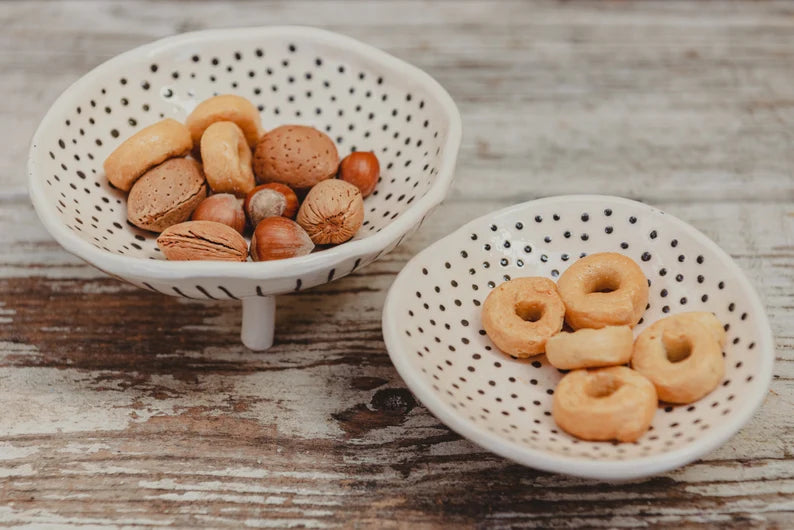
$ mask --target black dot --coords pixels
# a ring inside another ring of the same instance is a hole
[[[538,215],[536,215],[534,219],[535,221],[539,223],[542,222],[542,216]]]
[[[519,222],[518,221],[515,225],[515,227],[518,231],[519,230],[523,229],[523,223]]]
[[[721,280],[718,284],[718,288],[721,290],[724,289],[725,285],[726,284],[722,281]]]
[[[110,133],[113,138],[117,138],[119,135],[119,131],[116,129],[112,129],[110,132]]]
[[[585,233],[584,233],[580,235],[582,241],[587,241],[589,239],[589,235]]]
[[[571,237],[571,232],[569,231],[565,231],[564,234],[563,234],[566,239]]]
[[[697,282],[699,283],[703,283],[705,279],[703,275],[698,275],[697,278]]]
[[[613,227],[611,226],[606,226],[605,229],[605,233],[607,234],[611,234],[613,231]]]
[[[621,246],[622,249],[628,249],[629,245],[627,242],[622,242],[620,246]]]
[[[631,224],[635,224],[637,222],[637,218],[633,216],[631,216],[630,218],[629,216],[629,221]]]
[[[145,90],[148,90],[150,87],[150,85],[148,81],[144,81],[141,83],[141,87]]]
[[[641,257],[642,261],[649,261],[651,258],[651,254],[647,251],[643,253]]]
[[[677,239],[673,239],[670,244],[673,248],[677,247],[678,243],[678,241]]]
[[[526,245],[524,248],[524,252],[529,253],[533,250],[532,249],[530,245]]]
[[[677,274],[675,278],[677,280],[675,281],[682,282],[684,278],[684,277],[681,273]]]
[[[192,57],[192,61],[194,62],[198,62],[199,60],[199,56],[197,55],[193,55]]]
[[[581,219],[583,222],[587,222],[589,219],[589,215],[588,213],[584,213],[581,215]]]

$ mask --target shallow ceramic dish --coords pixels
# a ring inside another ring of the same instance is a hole
[[[774,356],[773,339],[764,308],[745,275],[726,253],[695,228],[650,206],[616,197],[582,195],[555,197],[524,203],[478,218],[424,250],[404,267],[389,291],[383,314],[384,335],[391,359],[410,389],[444,423],[470,440],[498,454],[538,469],[604,480],[624,480],[658,473],[691,462],[725,442],[745,424],[765,397],[770,382]],[[604,251],[621,252],[638,262],[650,282],[650,304],[634,334],[665,315],[694,310],[712,311],[726,325],[728,341],[725,349],[726,375],[718,388],[691,406],[659,406],[650,431],[634,444],[580,442],[558,428],[551,415],[552,392],[562,376],[542,355],[521,361],[500,353],[481,328],[481,304],[493,286],[513,277],[543,276],[555,279],[581,255]]]
[[[30,197],[44,226],[64,248],[109,274],[143,288],[170,295],[204,299],[243,300],[243,342],[253,349],[265,349],[272,343],[275,303],[272,295],[308,288],[346,275],[390,251],[418,227],[431,210],[442,201],[451,183],[461,134],[461,123],[457,108],[445,90],[427,74],[383,52],[349,38],[318,29],[302,27],[271,27],[204,31],[172,37],[131,50],[99,66],[69,87],[49,109],[33,138],[28,161]],[[379,158],[383,174],[375,192],[365,200],[365,224],[351,242],[303,257],[263,263],[166,262],[155,245],[156,234],[137,229],[126,221],[125,195],[108,186],[101,163],[116,146],[136,131],[167,116],[182,121],[199,102],[218,93],[234,93],[250,99],[259,108],[266,131],[287,122],[315,126],[334,138],[341,157],[355,150],[373,150]]]

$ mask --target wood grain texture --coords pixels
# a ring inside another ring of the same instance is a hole
[[[0,2],[0,142],[0,415],[0,525],[130,527],[456,527],[623,528],[650,527],[789,528],[794,527],[794,43],[794,5],[787,3],[616,2],[612,3],[436,2],[133,2]],[[28,142],[42,114],[62,90],[93,66],[131,47],[178,32],[211,27],[286,23],[319,25],[362,39],[428,71],[448,89],[462,111],[465,131],[456,183],[446,203],[403,245],[371,266],[325,286],[280,298],[275,348],[261,355],[239,345],[240,305],[167,298],[117,282],[64,252],[43,230],[26,198],[25,161]],[[380,332],[380,312],[390,281],[412,255],[468,220],[495,209],[540,196],[585,192],[614,193],[646,201],[690,222],[730,253],[749,275],[767,305],[778,347],[771,392],[752,422],[726,444],[694,465],[647,480],[614,486],[534,471],[490,454],[452,433],[415,401],[389,362]]]

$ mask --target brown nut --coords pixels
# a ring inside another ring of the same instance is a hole
[[[353,152],[342,160],[339,167],[339,178],[354,185],[359,188],[364,198],[370,195],[376,186],[380,173],[380,168],[378,160],[373,152]]]
[[[242,234],[245,228],[246,217],[241,204],[242,201],[231,194],[222,193],[213,195],[203,200],[193,212],[191,219],[195,221],[201,220],[218,222],[229,226]]]
[[[259,222],[251,239],[250,254],[254,261],[266,261],[290,258],[309,254],[315,246],[306,232],[295,222],[287,217],[267,217]]]
[[[158,233],[171,225],[187,220],[193,211],[206,196],[207,187],[199,164],[192,159],[174,158],[164,162],[148,171],[136,181],[129,193],[127,204],[127,216],[129,221],[140,228]]]
[[[157,239],[157,244],[167,260],[209,260],[246,262],[248,250],[246,241],[237,231],[227,225],[211,221],[188,221],[170,227],[163,231]]]
[[[339,158],[333,141],[324,133],[311,127],[296,125],[285,125],[272,130],[263,136],[256,147],[253,160],[253,170],[259,182],[278,182],[289,185],[292,189],[308,189],[323,180],[334,176],[338,170]]]
[[[300,208],[296,219],[298,223],[309,235],[312,241],[316,244],[342,243],[352,238],[362,225],[364,216],[364,209],[362,195],[357,187],[345,181],[333,179],[320,182],[309,191]]]
[[[281,216],[293,218],[298,208],[298,198],[292,189],[285,185],[278,183],[268,183],[256,187],[247,194],[244,204],[244,210],[250,221],[252,226],[256,227],[263,218],[275,216]]]
[[[208,184],[214,192],[223,193],[233,193],[241,198],[254,187],[255,183],[251,167],[251,152],[242,132],[234,122],[216,122],[207,127],[201,139],[201,153],[204,169]]]
[[[227,94],[212,97],[201,102],[186,119],[186,125],[189,130],[194,144],[198,146],[202,136],[206,129],[215,122],[224,121],[234,122],[242,131],[249,146],[253,148],[259,140],[262,134],[260,115],[256,107],[249,101],[241,96]]]

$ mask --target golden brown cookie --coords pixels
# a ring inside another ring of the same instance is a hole
[[[516,357],[529,357],[544,352],[547,339],[561,330],[565,312],[565,308],[557,292],[557,288],[553,281],[542,277],[526,277],[515,279],[502,283],[491,291],[483,304],[482,315],[483,326],[488,336],[501,351]]]
[[[285,125],[272,130],[263,136],[257,145],[254,153],[253,168],[258,182],[279,182],[298,190],[310,188],[319,182],[332,177],[336,174],[339,163],[338,153],[333,141],[324,133],[311,127],[296,125]]]
[[[592,368],[619,365],[628,363],[632,356],[634,337],[630,326],[608,326],[600,329],[580,329],[574,332],[561,332],[547,339],[545,353],[551,365],[559,369],[569,369]]]
[[[240,128],[233,122],[226,121],[212,123],[201,136],[201,154],[205,175],[210,188],[216,193],[232,193],[239,197],[244,197],[255,185],[254,178],[251,167],[251,152]]]
[[[647,377],[655,385],[660,399],[668,402],[685,404],[698,400],[716,388],[724,374],[724,362],[721,345],[724,344],[724,332],[721,325],[713,314],[701,312],[672,315],[656,322],[643,331],[636,339],[631,364],[633,368]]]
[[[104,169],[107,177],[111,184],[121,190],[127,192],[138,178],[151,168],[170,158],[185,156],[193,148],[189,130],[182,124],[169,118],[149,126],[137,132],[122,143],[108,156],[104,163]]]
[[[634,327],[644,313],[648,300],[648,286],[647,279],[638,265],[631,259],[621,254],[608,252],[589,255],[572,264],[558,279],[558,289],[566,308],[566,321],[575,329],[627,325]]]
[[[235,95],[218,95],[203,101],[195,108],[187,118],[186,123],[192,137],[193,143],[198,146],[205,131],[210,125],[216,122],[225,121],[233,122],[241,129],[250,148],[254,148],[262,135],[261,120],[258,110],[252,103],[243,97]]]
[[[170,226],[187,220],[199,204],[205,199],[207,192],[205,181],[199,165],[195,160],[183,158],[173,158],[149,170],[133,186],[127,199],[127,217],[131,223],[143,229],[155,232],[160,232]]]
[[[647,431],[652,421],[658,405],[657,395],[653,384],[642,375],[626,367],[617,366],[590,370],[576,370],[564,375],[554,391],[552,414],[557,425],[570,434],[584,440],[597,441],[617,440],[623,442],[634,442]]]

